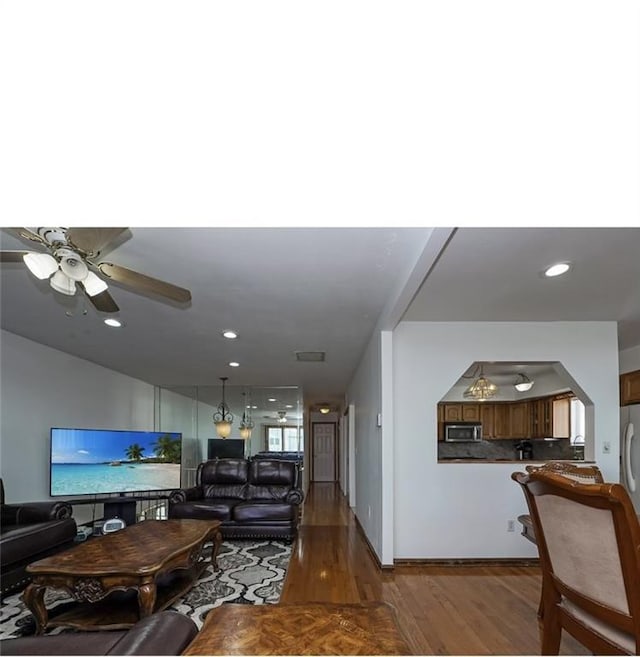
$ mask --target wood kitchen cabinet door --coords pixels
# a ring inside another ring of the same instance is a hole
[[[640,370],[626,373],[620,376],[620,392],[621,404],[622,406],[634,404],[640,404]]]
[[[462,403],[456,403],[452,404],[448,403],[444,403],[444,422],[457,422],[462,421]]]
[[[494,438],[494,424],[495,404],[491,404],[484,403],[480,405],[480,420],[482,427],[482,437],[485,439],[490,439]]]
[[[464,403],[462,406],[462,420],[466,422],[480,422],[480,404]]]
[[[509,421],[511,438],[527,438],[530,434],[530,415],[528,402],[509,403]]]
[[[498,439],[503,438],[510,438],[511,429],[510,424],[510,403],[496,403],[494,406],[494,438]]]

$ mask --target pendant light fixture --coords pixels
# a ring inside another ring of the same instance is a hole
[[[222,400],[213,416],[214,423],[216,427],[216,432],[220,438],[227,438],[231,432],[231,426],[234,419],[225,401],[225,384],[228,377],[220,377],[222,384]]]
[[[243,398],[245,398],[244,408],[243,413],[242,419],[239,428],[239,432],[242,439],[246,440],[250,438],[252,433],[252,429],[254,428],[254,424],[251,418],[251,408],[250,399],[248,405],[246,402],[246,393],[243,392]]]
[[[496,394],[498,387],[484,376],[483,371],[483,366],[480,364],[479,373],[479,378],[465,390],[463,396],[467,399],[471,399],[482,402],[492,397]]]
[[[530,390],[535,383],[529,379],[526,375],[522,373],[518,373],[516,381],[514,385],[515,389],[520,392],[524,392]]]

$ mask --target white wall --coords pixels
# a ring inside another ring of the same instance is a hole
[[[354,404],[354,436],[353,434],[355,470],[355,513],[372,547],[381,561],[382,559],[382,430],[377,425],[377,414],[382,411],[381,390],[381,332],[375,332],[365,351],[347,391],[347,404]]]
[[[185,467],[199,457],[198,442],[193,402],[190,398],[151,385],[2,330],[0,334],[0,378],[2,382],[0,401],[0,474],[4,481],[8,502],[35,501],[49,499],[49,435],[51,427],[101,428],[119,430],[162,431],[179,431],[185,440],[183,478],[185,484]],[[74,516],[80,522],[90,520],[93,513],[90,505],[74,506]],[[101,504],[95,514],[100,515]]]
[[[154,430],[154,388],[150,385],[21,337],[3,330],[0,334],[0,375],[2,382],[1,397],[2,403],[0,423],[1,463],[0,468],[8,501],[34,501],[49,499],[49,435],[51,427],[103,428],[119,430]]]
[[[619,410],[617,333],[615,322],[483,323],[451,323],[401,322],[394,332],[394,430],[395,558],[504,558],[537,556],[536,548],[515,532],[507,533],[507,522],[527,511],[523,494],[510,477],[515,464],[437,464],[436,405],[472,361],[560,361],[594,403],[593,416],[597,462],[607,480],[617,482],[619,475],[619,445],[611,436],[619,436]],[[602,455],[602,442],[611,440],[611,453]],[[368,475],[375,478],[376,470],[372,469]]]

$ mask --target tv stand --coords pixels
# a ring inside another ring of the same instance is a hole
[[[128,525],[135,524],[137,519],[136,510],[136,506],[138,502],[155,500],[167,499],[169,495],[165,493],[151,494],[140,496],[129,496],[121,493],[117,495],[85,499],[65,500],[72,505],[103,504],[103,519],[108,519],[117,517],[122,519]]]

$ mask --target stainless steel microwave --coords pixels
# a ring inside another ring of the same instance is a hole
[[[445,442],[477,442],[482,440],[482,424],[465,423],[447,423],[445,426]]]

